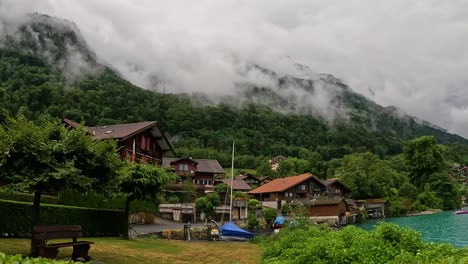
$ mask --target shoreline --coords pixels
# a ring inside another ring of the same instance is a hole
[[[432,210],[427,210],[414,213],[411,213],[403,215],[401,216],[416,216],[425,215],[429,215],[442,212],[444,211],[440,209],[434,209]]]

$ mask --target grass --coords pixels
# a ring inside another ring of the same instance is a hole
[[[140,238],[127,241],[117,238],[89,238],[88,240],[96,242],[91,246],[90,253],[92,260],[113,264],[134,263],[155,263],[159,264],[180,263],[208,263],[213,264],[220,263],[224,264],[245,263],[259,263],[262,252],[259,246],[255,244],[244,242],[225,242],[189,241],[167,240],[151,238]],[[27,255],[29,248],[29,240],[25,239],[8,239],[4,238],[0,240],[0,251],[10,255],[19,254]],[[59,254],[58,259],[65,259],[71,257],[71,248],[61,248]]]

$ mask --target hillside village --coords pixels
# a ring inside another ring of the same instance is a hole
[[[257,177],[247,172],[242,172],[231,180],[217,160],[211,159],[196,159],[189,157],[178,157],[157,121],[136,123],[93,127],[84,127],[97,140],[110,139],[116,139],[120,148],[119,157],[137,162],[144,162],[170,169],[178,176],[177,180],[167,185],[163,191],[169,202],[159,204],[159,215],[165,219],[177,222],[193,222],[202,221],[209,217],[203,211],[197,210],[195,200],[215,191],[217,187],[224,185],[228,188],[221,192],[221,197],[228,197],[224,195],[232,188],[234,199],[232,206],[232,220],[246,224],[249,217],[248,203],[249,197],[260,201],[260,207],[276,209],[278,216],[282,213],[292,217],[292,211],[285,211],[284,208],[291,208],[295,206],[306,207],[308,216],[317,223],[325,222],[334,225],[345,225],[349,223],[355,223],[358,215],[365,211],[368,218],[385,218],[386,198],[357,200],[351,199],[351,189],[341,182],[339,178],[321,179],[311,173],[273,179],[268,176]],[[215,207],[215,213],[210,215],[210,219],[221,221],[224,214],[229,214],[231,202],[227,199],[222,201],[220,205]],[[287,157],[279,155],[269,160],[270,167],[273,171],[277,170],[281,161],[287,160]],[[83,126],[72,120],[64,118],[63,122],[70,130]],[[459,172],[464,172],[462,167]]]

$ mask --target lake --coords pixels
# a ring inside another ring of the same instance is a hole
[[[455,215],[452,210],[429,215],[425,215],[405,217],[398,217],[386,218],[383,220],[369,220],[361,224],[356,225],[366,230],[371,230],[377,222],[382,221],[395,223],[401,226],[407,226],[422,233],[423,239],[424,241],[433,242],[446,242],[458,247],[468,247],[468,214],[460,215]]]

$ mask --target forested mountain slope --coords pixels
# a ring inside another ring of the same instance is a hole
[[[258,65],[251,66],[266,73],[277,86],[258,87],[253,84],[243,84],[243,99],[238,101],[227,98],[224,103],[213,105],[195,103],[189,95],[163,94],[145,90],[130,83],[109,67],[97,63],[95,55],[90,51],[74,25],[70,22],[35,14],[30,22],[1,37],[0,60],[0,105],[2,116],[22,114],[31,119],[36,119],[42,114],[85,121],[87,125],[100,125],[149,120],[158,120],[169,134],[180,155],[218,159],[225,165],[229,164],[230,147],[235,139],[240,167],[256,167],[260,160],[276,155],[299,156],[301,150],[306,149],[319,155],[321,160],[327,161],[354,152],[371,151],[382,157],[401,153],[403,144],[409,139],[423,135],[434,135],[440,143],[468,143],[466,139],[446,132],[409,116],[399,113],[392,107],[385,108],[352,91],[347,85],[330,75],[322,75],[310,79],[278,74]],[[299,98],[283,98],[282,90],[292,86],[313,96],[316,89],[333,89],[332,105],[340,108],[342,113],[330,120],[306,105],[293,103]],[[203,94],[197,94],[197,102],[203,101]]]

